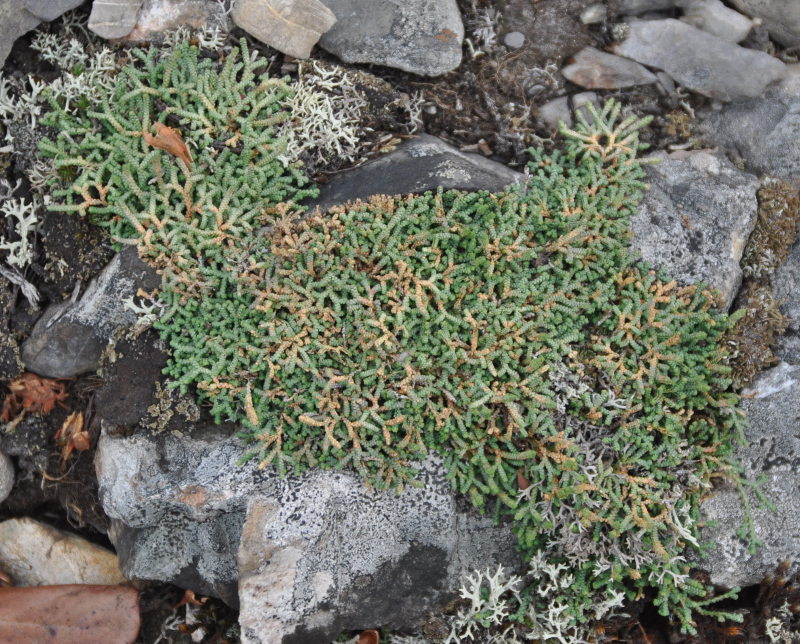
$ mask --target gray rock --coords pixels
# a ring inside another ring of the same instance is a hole
[[[32,14],[41,20],[50,21],[54,20],[66,12],[70,10],[74,9],[83,4],[83,0],[23,0],[24,7]]]
[[[781,311],[791,319],[790,328],[796,331],[800,331],[800,242],[796,242],[784,262],[776,271],[771,280],[774,298],[781,303]]]
[[[189,436],[169,432],[155,436],[139,433],[126,437],[112,436],[105,428],[98,444],[95,461],[102,506],[114,522],[110,534],[120,557],[122,569],[128,578],[166,581],[219,597],[234,605],[237,576],[244,641],[274,643],[305,628],[308,642],[332,641],[342,629],[366,628],[370,623],[409,628],[418,627],[428,611],[447,601],[463,572],[500,562],[515,567],[520,564],[514,553],[515,538],[507,526],[493,527],[491,520],[458,508],[439,458],[429,458],[422,467],[423,488],[408,487],[401,495],[367,488],[356,473],[313,470],[281,480],[272,468],[258,469],[257,463],[237,464],[247,448],[219,428],[208,428]]]
[[[321,39],[320,46],[348,63],[367,63],[383,65],[426,76],[438,76],[454,69],[461,63],[464,28],[456,0],[407,0],[400,2],[393,0],[323,0],[323,4],[333,11],[338,21]]]
[[[7,498],[13,488],[15,477],[15,471],[13,462],[5,452],[0,451],[0,505]]]
[[[593,118],[587,106],[591,104],[596,108],[600,108],[598,95],[594,92],[582,92],[572,96],[572,103],[573,111],[576,117],[583,116],[583,118],[589,122],[593,122]]]
[[[772,37],[781,44],[787,47],[793,47],[800,44],[800,4],[795,0],[731,0],[732,4],[741,11],[750,16],[760,18]]]
[[[641,65],[631,60],[603,52],[593,47],[586,47],[576,54],[569,65],[565,66],[561,71],[562,75],[570,81],[582,87],[592,89],[613,89],[648,84],[656,82],[656,76]]]
[[[29,518],[9,519],[0,524],[0,568],[9,573],[17,586],[61,585],[70,584],[92,584],[115,585],[126,581],[119,569],[117,556],[109,550],[94,544],[83,538]]]
[[[319,41],[320,37],[334,25],[337,19],[333,12],[318,0],[238,0],[232,13],[232,17],[235,24],[263,42],[286,54],[298,58],[308,58],[314,45]]]
[[[703,520],[716,521],[718,526],[702,528],[701,540],[717,544],[716,548],[698,565],[709,571],[711,584],[727,587],[751,585],[757,583],[781,561],[796,561],[800,556],[800,492],[800,438],[797,434],[797,419],[800,415],[800,367],[782,363],[757,379],[751,390],[743,393],[756,397],[743,400],[742,405],[749,419],[749,426],[744,433],[750,446],[740,448],[737,453],[747,479],[754,481],[761,475],[765,475],[764,494],[775,506],[775,511],[759,507],[755,495],[750,495],[755,534],[764,543],[752,555],[736,533],[744,524],[745,518],[739,494],[732,484],[724,484],[702,503]]]
[[[665,271],[671,277],[687,282],[704,281],[719,291],[719,305],[724,310],[730,306],[741,282],[740,259],[746,242],[754,226],[757,212],[756,191],[759,185],[757,178],[741,172],[721,155],[713,155],[706,152],[673,153],[672,158],[661,152],[649,156],[660,161],[646,168],[649,189],[631,222],[633,236],[631,246],[650,264]]]
[[[625,15],[638,15],[646,12],[672,9],[675,5],[675,0],[620,0],[619,5],[619,12]]]
[[[130,33],[136,25],[138,13],[144,0],[94,0],[88,23],[89,29],[101,37],[108,39],[124,37]]]
[[[114,331],[137,322],[137,315],[126,307],[125,300],[134,296],[139,288],[150,290],[160,286],[160,280],[153,269],[140,260],[135,248],[129,247],[118,254],[100,274],[90,282],[83,296],[75,303],[70,300],[50,306],[37,322],[31,334],[22,346],[22,358],[28,370],[47,377],[64,378],[96,370],[99,359]]]
[[[154,40],[168,31],[183,27],[199,30],[205,28],[219,28],[225,32],[228,28],[228,20],[222,5],[208,0],[144,0],[138,13],[134,27],[124,36],[124,40],[137,42]]]
[[[762,93],[766,86],[783,76],[786,66],[777,59],[765,53],[744,48],[673,19],[634,22],[629,25],[629,33],[626,39],[612,48],[615,53],[667,72],[678,82],[689,89],[718,100],[729,101],[756,96]]]
[[[20,7],[17,0],[0,0],[0,35],[0,68],[4,64],[11,50],[16,39],[40,25],[40,19],[25,9]]]
[[[661,87],[668,94],[674,94],[676,90],[676,86],[674,81],[671,76],[665,72],[658,71],[656,76]]]
[[[324,210],[334,205],[368,197],[378,192],[391,195],[405,195],[411,193],[420,193],[438,188],[473,190],[499,190],[521,178],[520,174],[499,163],[491,161],[479,155],[463,153],[431,135],[421,135],[398,146],[394,151],[371,162],[341,174],[335,179],[321,187],[319,197],[309,203],[310,207],[317,206]]]
[[[719,0],[677,0],[677,5],[684,9],[682,20],[688,24],[725,40],[736,43],[745,39],[753,27],[753,21],[740,13],[726,6]]]
[[[699,132],[707,143],[724,149],[734,156],[742,159],[748,171],[761,175],[766,174],[791,181],[800,181],[800,147],[796,144],[800,137],[800,65],[793,65],[787,68],[786,78],[767,91],[764,96],[740,101],[726,105],[717,111],[706,110],[700,113],[697,120]]]
[[[570,106],[570,100],[568,96],[563,96],[551,100],[538,107],[537,112],[537,116],[553,131],[558,130],[560,122],[564,122],[570,128],[573,123],[572,112]]]
[[[607,17],[607,7],[601,3],[597,3],[589,6],[580,14],[580,19],[583,24],[596,24],[604,22]]]
[[[509,47],[515,49],[522,47],[525,43],[525,35],[518,31],[513,31],[506,34],[503,40],[504,44]]]

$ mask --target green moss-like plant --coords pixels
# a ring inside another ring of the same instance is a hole
[[[137,242],[143,255],[162,269],[164,314],[155,325],[172,349],[167,372],[181,389],[194,388],[218,418],[240,422],[261,464],[294,474],[310,467],[351,467],[380,488],[413,482],[418,461],[433,449],[443,456],[452,485],[481,509],[512,518],[521,549],[554,579],[560,572],[571,582],[546,598],[535,593],[535,582],[515,617],[546,639],[551,636],[538,617],[555,605],[570,633],[624,596],[632,599],[654,586],[659,607],[691,630],[691,611],[709,611],[707,590],[691,579],[683,551],[697,544],[698,501],[716,475],[737,476],[731,453],[742,422],[719,340],[733,320],[713,310],[710,292],[666,281],[628,255],[628,219],[640,198],[643,173],[635,158],[641,121],[619,118],[620,107],[613,102],[566,133],[567,151],[548,155],[535,150],[524,182],[501,193],[443,191],[405,198],[384,196],[303,216],[294,204],[308,194],[302,174],[279,163],[281,143],[273,138],[289,88],[282,82],[257,76],[260,65],[243,46],[242,60],[233,53],[221,67],[184,45],[166,58],[135,51],[136,62],[122,71],[110,99],[84,116],[69,115],[54,101],[49,121],[59,135],[41,145],[59,170],[69,169],[76,178],[54,192],[57,210],[90,214],[118,240]],[[178,130],[192,155],[191,164],[151,144],[155,121]]]

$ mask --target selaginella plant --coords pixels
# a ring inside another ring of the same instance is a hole
[[[733,320],[713,310],[709,291],[666,280],[628,254],[628,219],[641,196],[643,172],[637,160],[639,120],[620,120],[620,106],[612,102],[565,133],[566,151],[549,154],[534,150],[524,182],[499,193],[441,191],[406,197],[379,196],[323,212],[305,213],[298,203],[312,192],[298,168],[280,163],[284,143],[276,137],[290,90],[285,82],[260,75],[262,64],[242,45],[222,62],[200,57],[196,48],[183,44],[167,55],[133,50],[133,62],[121,71],[107,100],[84,114],[70,114],[54,99],[47,123],[58,133],[41,144],[62,179],[53,189],[53,210],[92,216],[119,243],[137,243],[142,256],[161,270],[163,314],[155,325],[172,350],[167,371],[176,387],[194,390],[218,419],[239,422],[259,463],[287,475],[313,467],[349,467],[381,489],[413,483],[418,464],[431,450],[440,453],[453,486],[478,508],[512,520],[521,550],[536,562],[512,616],[540,639],[579,637],[588,622],[654,587],[657,605],[692,630],[692,610],[707,611],[708,591],[690,577],[685,548],[698,549],[699,501],[717,475],[738,476],[732,453],[742,422],[720,339]],[[547,575],[547,597],[536,592],[537,575]]]

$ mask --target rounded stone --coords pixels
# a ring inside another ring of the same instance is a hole
[[[15,472],[13,463],[8,455],[1,451],[0,452],[0,503],[2,503],[9,495],[13,487],[15,476]]]
[[[517,49],[523,46],[525,41],[525,35],[522,33],[517,31],[506,33],[503,41],[505,45],[511,48]]]

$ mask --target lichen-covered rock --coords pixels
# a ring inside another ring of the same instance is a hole
[[[166,581],[219,597],[235,606],[237,578],[241,577],[238,590],[246,641],[274,643],[302,628],[311,628],[310,642],[330,641],[341,629],[362,628],[379,623],[410,627],[421,623],[426,613],[451,597],[462,573],[497,562],[517,565],[512,531],[458,505],[439,459],[429,458],[422,467],[423,488],[408,487],[402,495],[369,489],[355,472],[314,470],[281,480],[273,468],[259,469],[255,463],[237,465],[247,450],[224,429],[209,428],[191,435],[164,434],[121,437],[104,431],[98,444],[96,462],[101,501],[107,514],[114,520],[110,535],[120,556],[122,570],[128,578]]]
[[[800,557],[800,515],[797,511],[800,501],[800,441],[797,435],[797,419],[800,415],[800,367],[783,363],[761,376],[746,393],[742,406],[749,418],[750,426],[744,432],[750,446],[739,448],[737,455],[743,465],[746,478],[754,482],[761,474],[766,478],[761,489],[765,496],[775,507],[774,511],[760,505],[754,494],[750,494],[755,535],[764,543],[752,554],[744,542],[736,533],[747,523],[739,493],[732,484],[724,484],[702,504],[703,520],[716,521],[718,525],[704,528],[701,534],[703,540],[717,545],[699,565],[710,573],[710,583],[724,587],[745,586],[757,583],[781,561],[797,561]]]
[[[449,189],[498,191],[520,180],[523,175],[502,164],[487,159],[479,155],[464,153],[431,135],[423,134],[400,145],[393,151],[368,163],[343,173],[321,187],[319,196],[308,202],[310,206],[317,206],[324,210],[333,206],[358,199],[364,199],[379,192],[391,195],[404,195],[412,193],[420,193],[438,188]]]
[[[366,63],[383,65],[426,76],[438,76],[456,68],[461,63],[464,28],[456,0],[408,0],[401,2],[390,0],[323,0],[323,4],[335,14],[337,22],[320,40],[320,46],[348,63]]]
[[[747,240],[754,226],[758,208],[756,193],[759,183],[756,177],[743,173],[721,156],[700,151],[692,153],[656,153],[649,158],[659,161],[646,167],[649,188],[636,214],[631,218],[632,248],[640,252],[643,258],[672,277],[688,282],[704,281],[720,292],[719,304],[724,310],[730,306],[741,282],[740,260]]]
[[[152,40],[168,31],[182,27],[194,29],[214,28],[227,29],[228,20],[222,5],[210,0],[144,0],[138,12],[135,25],[123,38],[128,41],[135,42]]]
[[[50,306],[38,321],[30,336],[23,345],[22,356],[28,370],[47,377],[64,378],[96,370],[102,352],[114,332],[119,328],[134,324],[138,315],[126,305],[126,301],[136,295],[138,289],[153,290],[160,282],[155,270],[140,260],[135,248],[129,246],[111,260],[108,266],[90,283],[82,297],[75,302],[70,300]]]

